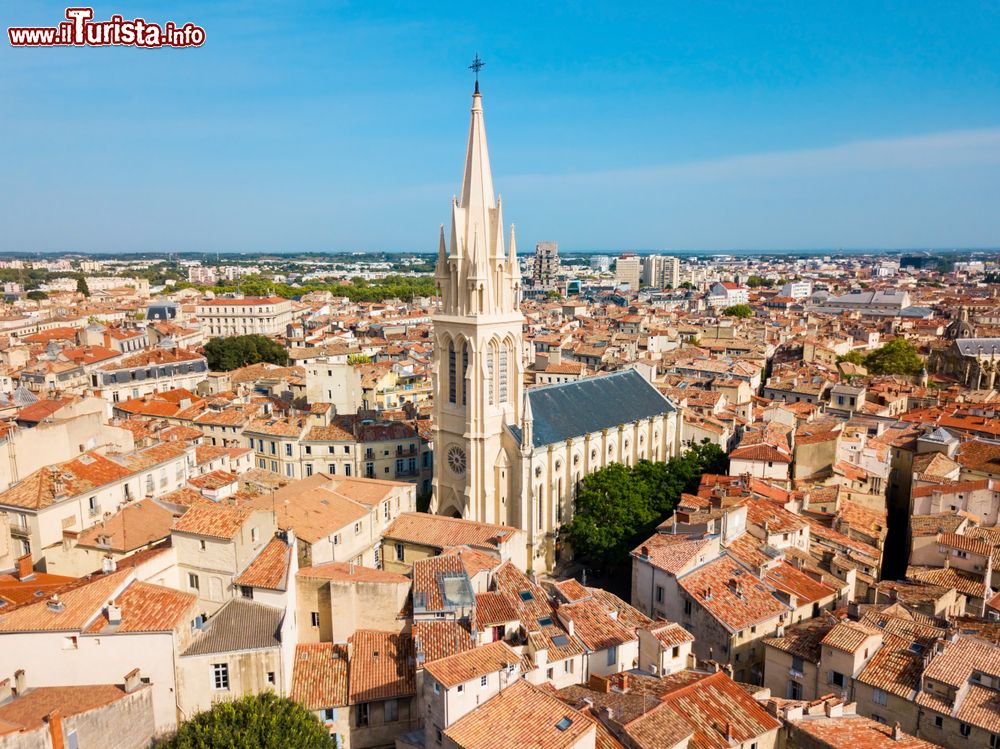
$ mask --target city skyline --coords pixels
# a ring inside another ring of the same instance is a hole
[[[611,252],[624,249],[669,252],[785,251],[991,247],[996,245],[1000,130],[1000,56],[987,41],[1000,27],[997,11],[984,4],[953,12],[918,4],[894,10],[847,4],[836,15],[790,6],[752,15],[735,8],[683,9],[674,4],[633,14],[598,6],[585,14],[550,8],[511,29],[519,10],[478,9],[463,16],[428,8],[418,19],[390,6],[326,9],[299,3],[285,16],[238,5],[210,8],[182,4],[145,12],[149,19],[199,22],[208,34],[204,47],[184,50],[84,49],[14,49],[4,45],[0,59],[9,73],[2,85],[11,104],[0,130],[11,151],[1,199],[9,212],[0,251],[433,252],[444,196],[458,191],[461,166],[450,150],[467,106],[473,76],[465,67],[477,51],[486,62],[481,85],[497,163],[496,184],[524,247],[553,238],[568,252]],[[20,9],[10,24],[56,23],[65,8],[42,2]],[[593,36],[613,21],[615,34]],[[99,19],[117,10],[95,7]]]

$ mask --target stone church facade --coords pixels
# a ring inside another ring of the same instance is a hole
[[[576,486],[581,478],[613,462],[632,464],[641,459],[666,460],[678,452],[680,419],[675,406],[636,370],[526,390],[524,384],[520,271],[518,266],[513,225],[505,234],[501,201],[494,196],[481,97],[477,84],[473,99],[461,196],[453,199],[450,234],[441,226],[435,280],[442,302],[433,318],[434,368],[434,474],[431,512],[518,527],[526,532],[528,563],[535,570],[551,569],[557,557],[559,528],[572,517]]]

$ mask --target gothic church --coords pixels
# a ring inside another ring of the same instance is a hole
[[[494,195],[478,81],[474,92],[461,196],[453,200],[450,235],[441,227],[435,277],[442,302],[433,318],[434,370],[434,474],[431,512],[517,527],[526,531],[528,565],[537,570],[550,570],[556,559],[558,528],[571,517],[577,482],[584,476],[614,462],[630,464],[642,459],[666,460],[678,450],[680,420],[674,405],[637,371],[632,369],[574,382],[524,389],[525,353],[522,336],[523,317],[520,311],[521,276],[517,260],[513,225],[506,250],[501,200]]]

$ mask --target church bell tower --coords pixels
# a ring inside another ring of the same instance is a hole
[[[501,200],[494,195],[478,77],[472,99],[471,118],[460,199],[452,199],[450,234],[441,226],[435,276],[441,306],[433,317],[434,373],[434,470],[431,512],[494,523],[507,523],[511,466],[502,447],[501,436],[506,424],[518,425],[523,391],[522,332],[523,317],[519,309],[521,277],[517,261],[513,225],[510,229],[509,254],[506,250]],[[478,57],[472,67],[478,72]]]

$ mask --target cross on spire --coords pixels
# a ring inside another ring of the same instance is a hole
[[[479,72],[485,65],[485,63],[479,56],[477,52],[472,62],[468,67],[468,69],[473,70],[475,74],[475,93],[479,94],[479,82],[478,78]]]

